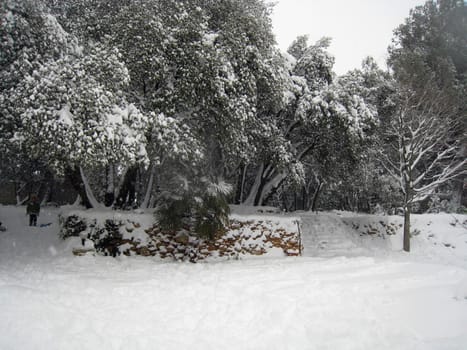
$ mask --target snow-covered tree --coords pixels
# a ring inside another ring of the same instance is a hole
[[[15,138],[36,158],[45,159],[50,166],[60,172],[67,168],[92,167],[104,164],[119,164],[147,162],[146,141],[145,133],[148,126],[148,119],[133,105],[127,103],[123,97],[122,89],[128,80],[126,68],[119,60],[118,51],[111,52],[96,45],[75,54],[68,54],[57,60],[52,60],[42,64],[17,87],[14,97],[19,99],[22,109],[20,114],[22,125]],[[93,198],[88,191],[88,199]]]
[[[467,3],[462,0],[428,0],[424,5],[418,6],[411,10],[409,17],[394,32],[393,44],[389,49],[389,63],[393,69],[397,79],[406,84],[422,88],[427,81],[435,81],[438,87],[446,91],[458,89],[460,85],[466,86],[467,82],[465,76],[467,69],[466,57],[467,53],[466,37],[467,27]]]
[[[31,74],[38,65],[49,60],[58,58],[65,52],[71,51],[76,44],[73,39],[63,30],[54,17],[48,14],[41,1],[28,1],[7,0],[0,3],[0,106],[0,145],[2,176],[2,180],[14,182],[20,203],[24,198],[24,191],[39,191],[34,174],[50,174],[41,159],[36,159],[28,152],[20,148],[20,144],[14,141],[14,135],[22,125],[19,110],[23,107],[15,97],[18,85],[24,81],[26,75]]]
[[[467,92],[467,40],[467,2],[460,0],[431,0],[413,9],[408,17],[394,32],[393,44],[389,50],[389,62],[396,78],[399,82],[422,94],[426,85],[436,85],[443,95],[443,99],[449,99],[452,106],[458,108],[456,113],[463,122],[458,129],[458,134],[453,135],[453,139],[462,139],[462,133],[467,127],[467,101],[465,97]],[[462,200],[467,200],[463,188],[466,177],[462,176],[445,186],[450,193],[449,200],[453,209],[459,208]],[[467,142],[464,142],[464,157],[467,157]]]
[[[404,87],[399,88],[395,114],[386,132],[386,142],[387,147],[382,155],[382,163],[386,170],[397,180],[399,189],[403,194],[404,226],[404,251],[410,251],[410,216],[413,204],[431,194],[436,188],[462,174],[467,174],[467,161],[460,152],[461,141],[466,138],[465,129],[461,138],[456,137],[459,133],[459,127],[462,123],[457,114],[457,110],[433,83],[425,87],[423,94]]]
[[[216,1],[194,0],[178,1],[126,1],[115,12],[115,6],[110,10],[105,7],[112,6],[113,0],[104,1],[97,6],[90,0],[79,2],[51,1],[60,19],[71,21],[66,25],[81,38],[90,37],[104,45],[117,47],[122,54],[122,58],[129,70],[130,82],[127,98],[144,112],[162,115],[170,121],[166,127],[174,126],[173,130],[165,129],[164,134],[175,134],[180,127],[188,137],[181,137],[176,149],[189,149],[197,139],[197,151],[204,153],[202,168],[215,177],[231,177],[240,165],[256,157],[259,135],[268,123],[261,119],[272,110],[275,114],[276,106],[281,103],[280,91],[278,87],[276,54],[269,15],[270,7],[262,1],[254,0],[235,1],[231,0]],[[150,143],[157,138],[150,137],[148,151],[150,162],[158,165],[158,158],[167,159],[172,158],[171,165],[177,153],[167,147],[160,148]],[[161,176],[161,170],[152,166],[147,178],[148,185],[156,170]],[[161,150],[166,150],[167,154],[161,155]],[[158,120],[153,120],[154,125],[158,125]],[[80,16],[83,11],[89,15]]]
[[[303,184],[307,175],[304,169],[304,164],[333,164],[337,167],[339,163],[338,156],[351,157],[357,151],[358,145],[375,122],[375,109],[344,80],[333,80],[334,76],[332,69],[334,59],[327,51],[329,39],[323,39],[305,49],[302,38],[293,44],[289,51],[296,56],[301,53],[301,57],[286,56],[283,80],[285,81],[283,93],[284,107],[280,112],[270,117],[269,127],[271,131],[269,142],[272,147],[267,147],[262,159],[253,184],[245,203],[252,205],[260,205],[286,181],[290,181]],[[307,166],[308,170],[314,168]]]
[[[373,211],[376,207],[389,209],[393,207],[397,201],[397,193],[392,185],[393,181],[384,170],[379,162],[378,152],[381,136],[393,113],[394,104],[391,99],[394,94],[394,80],[389,72],[382,71],[371,57],[367,57],[362,62],[361,68],[352,70],[336,79],[344,86],[349,93],[363,98],[365,102],[377,111],[373,127],[365,129],[363,138],[359,142],[353,143],[356,148],[345,156],[340,158],[337,162],[340,166],[325,167],[330,163],[324,163],[322,167],[317,167],[320,181],[317,186],[325,179],[327,192],[322,194],[322,208],[330,209],[335,208],[359,211]]]
[[[24,109],[21,114],[22,120],[22,129],[17,136],[35,157],[47,159],[50,164],[59,169],[70,164],[90,166],[105,162],[142,162],[147,157],[145,149],[145,131],[147,127],[147,119],[133,105],[125,103],[121,90],[128,78],[125,66],[119,61],[118,52],[110,52],[98,46],[83,49],[82,53],[64,55],[61,59],[49,61],[41,65],[17,87],[16,92]]]
[[[2,41],[7,53],[5,61],[11,73],[18,67],[23,71],[2,90],[2,97],[9,105],[7,112],[14,122],[7,122],[10,143],[77,181],[81,177],[99,189],[94,202],[88,185],[81,193],[95,203],[104,198],[107,205],[149,207],[157,203],[160,190],[178,195],[180,182],[173,179],[189,179],[191,196],[224,179],[237,185],[236,199],[247,204],[264,204],[279,187],[292,187],[312,179],[344,172],[358,157],[374,121],[375,110],[369,92],[361,88],[358,76],[336,79],[332,69],[334,60],[328,52],[328,38],[308,46],[306,37],[299,37],[287,54],[280,54],[275,45],[270,16],[271,6],[262,0],[185,0],[181,1],[157,0],[43,0],[32,6],[38,15],[21,18],[26,25],[16,32],[17,26],[3,26]],[[50,45],[36,48],[36,39],[29,40],[36,27]],[[16,13],[10,8],[4,11],[6,20]],[[26,51],[19,46],[9,47],[24,40]],[[28,21],[36,16],[41,26]]]

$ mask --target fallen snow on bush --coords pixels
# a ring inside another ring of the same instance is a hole
[[[0,207],[0,219],[9,230],[0,233],[0,349],[220,349],[369,349],[464,350],[467,343],[466,252],[467,230],[461,230],[462,219],[457,225],[442,216],[420,216],[422,225],[414,224],[421,232],[413,238],[414,254],[403,254],[395,244],[401,233],[384,238],[362,235],[344,222],[351,219],[348,213],[322,213],[319,225],[312,214],[303,214],[303,229],[325,228],[327,222],[335,236],[319,236],[328,240],[326,245],[312,232],[302,232],[307,256],[200,263],[163,262],[151,257],[130,257],[72,256],[70,242],[59,239],[56,209],[43,208],[38,224],[52,222],[51,226],[31,228],[27,226],[24,208]],[[346,234],[350,243],[345,243],[348,257],[335,248],[340,243],[346,242]],[[457,245],[454,249],[434,242],[446,242]],[[361,216],[355,216],[356,221],[365,222]],[[394,240],[394,244],[378,244]]]

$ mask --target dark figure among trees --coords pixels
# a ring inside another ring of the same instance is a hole
[[[37,224],[37,217],[39,216],[40,212],[40,204],[39,204],[37,196],[33,195],[30,201],[27,206],[26,211],[29,216],[29,226],[36,226]]]

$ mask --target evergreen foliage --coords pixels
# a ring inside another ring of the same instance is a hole
[[[444,187],[450,187],[459,193],[453,199],[462,197],[466,172],[467,147],[466,140],[467,103],[465,97],[466,86],[467,24],[467,6],[465,1],[449,0],[426,1],[426,3],[413,9],[405,22],[395,30],[394,44],[390,49],[389,61],[394,71],[394,76],[397,82],[394,98],[394,110],[393,117],[388,124],[383,163],[387,171],[398,181],[400,190],[403,194],[403,207],[405,216],[404,231],[404,250],[410,251],[410,215],[415,203],[433,195],[435,190]]]
[[[333,71],[334,59],[329,52],[329,37],[309,44],[307,36],[299,36],[284,54],[275,45],[270,15],[273,7],[262,0],[124,0],[4,0],[0,8],[0,156],[2,183],[16,180],[27,183],[31,173],[54,177],[67,177],[85,205],[127,208],[156,207],[159,224],[167,230],[189,229],[211,239],[226,226],[229,201],[253,205],[277,204],[289,209],[296,209],[299,196],[304,209],[320,207],[372,211],[377,207],[389,209],[402,203],[403,191],[395,191],[395,182],[380,154],[391,160],[400,153],[391,147],[398,138],[405,142],[410,135],[391,133],[402,110],[418,115],[431,106],[423,96],[427,86],[438,92],[439,101],[452,107],[448,114],[435,118],[437,126],[458,125],[456,130],[440,137],[439,143],[455,147],[455,159],[465,159],[460,141],[465,136],[466,90],[466,2],[454,0],[429,1],[413,10],[407,20],[396,30],[389,61],[394,72],[383,72],[371,58],[366,58],[361,68],[338,77]],[[403,102],[408,90],[419,104],[407,109]],[[417,163],[416,171],[421,174],[435,156],[431,156]]]
[[[164,199],[156,209],[156,216],[158,223],[163,230],[176,231],[181,229],[192,230],[205,239],[213,239],[218,235],[223,232],[228,223],[228,215],[230,211],[227,199],[231,191],[231,186],[222,181],[216,182],[211,182],[206,178],[202,178],[192,183],[185,179],[180,179],[178,186],[174,186],[173,190],[164,194]]]

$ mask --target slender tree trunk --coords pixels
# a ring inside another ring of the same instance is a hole
[[[235,195],[233,199],[234,204],[240,204],[244,201],[243,200],[244,178],[245,173],[246,169],[246,165],[240,165],[238,169],[237,170],[236,179],[237,177],[236,184]]]
[[[311,210],[312,212],[316,212],[316,211],[318,200],[319,195],[323,186],[323,184],[324,183],[320,182],[314,193],[312,201]]]
[[[307,210],[305,209],[306,205],[305,203],[307,202],[308,194],[306,191],[306,189],[304,185],[302,188],[302,210]]]
[[[92,208],[97,208],[101,206],[97,199],[96,199],[94,195],[91,187],[85,174],[83,169],[80,166],[80,172],[85,191],[89,202]]]
[[[403,250],[407,252],[410,252],[410,222],[411,208],[410,204],[407,204],[404,209],[404,227],[403,246]]]
[[[244,192],[245,183],[246,179],[246,175],[248,166],[248,164],[245,164],[243,168],[241,183],[240,188],[240,194],[239,203],[241,203],[243,202]]]
[[[250,206],[255,205],[255,199],[259,190],[261,183],[262,178],[264,171],[264,165],[263,163],[257,173],[256,177],[249,194],[248,196],[243,203],[244,205],[248,205]]]
[[[142,203],[140,207],[143,209],[148,209],[151,202],[152,192],[155,176],[156,171],[156,167],[153,163],[151,166],[149,179],[148,182],[145,194],[145,196]]]
[[[410,225],[411,205],[413,197],[412,195],[413,191],[412,184],[412,175],[411,168],[407,160],[407,156],[404,152],[403,157],[403,162],[404,166],[403,171],[405,187],[404,200],[404,227],[403,246],[403,250],[410,253]]]
[[[122,172],[120,176],[118,176],[119,180],[114,192],[115,192],[115,196],[113,204],[115,207],[117,204],[117,200],[120,196],[121,191],[126,178],[126,174],[128,171],[130,167],[128,166],[126,166]]]
[[[105,205],[106,207],[110,207],[114,203],[115,197],[114,173],[114,168],[112,164],[107,167],[107,185],[105,197],[104,202],[105,200]]]
[[[21,197],[21,193],[27,185],[27,183],[20,184],[20,186],[21,187],[17,188],[17,184],[15,181],[15,187],[16,201],[16,205],[21,205],[25,203],[27,201],[28,197],[26,194],[22,200]]]

